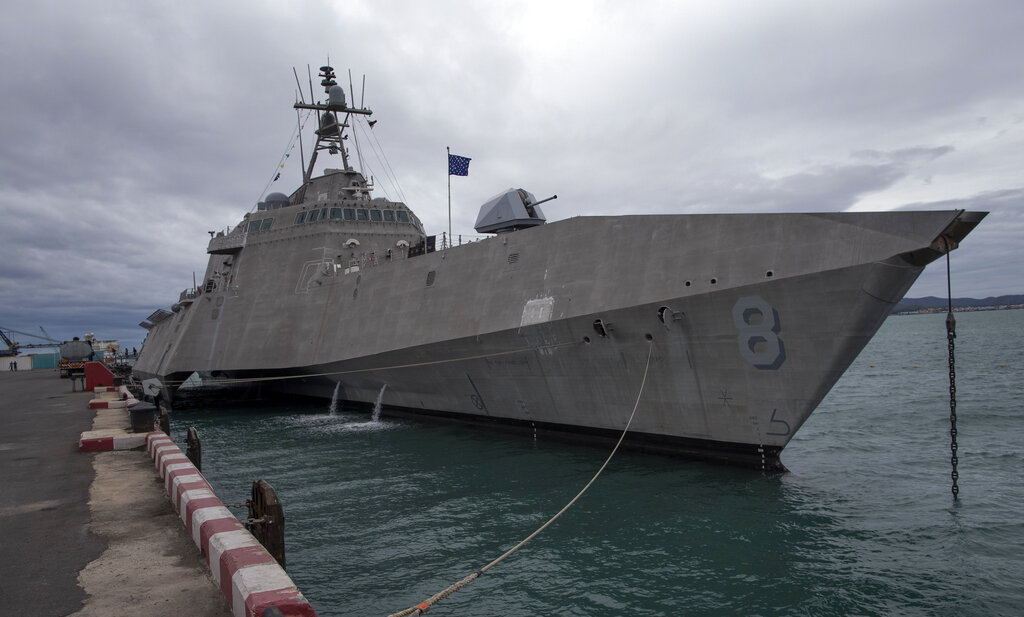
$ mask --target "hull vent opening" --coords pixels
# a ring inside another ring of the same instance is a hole
[[[593,323],[594,330],[599,336],[603,337],[607,337],[612,330],[612,324],[608,323],[601,319],[596,319]]]

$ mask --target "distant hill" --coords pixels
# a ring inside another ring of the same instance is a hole
[[[990,297],[982,299],[966,298],[953,298],[952,303],[953,308],[974,307],[988,307],[1024,304],[1024,295],[1005,295],[996,297]],[[947,307],[948,303],[947,299],[931,296],[920,298],[905,298],[893,309],[892,313],[911,312]]]

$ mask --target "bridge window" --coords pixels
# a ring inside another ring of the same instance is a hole
[[[319,217],[319,210],[311,210],[309,213],[308,223],[313,223],[317,221]]]
[[[381,211],[373,208],[370,212],[370,217],[371,221],[378,222],[382,222],[382,215]]]
[[[386,222],[395,222],[395,215],[394,211],[390,210],[383,210],[383,220]]]
[[[344,208],[344,220],[349,221],[355,220],[355,208]]]
[[[368,213],[367,209],[359,208],[361,209],[357,209],[357,220],[362,221],[367,221],[369,217],[368,218]]]
[[[296,214],[293,224],[298,225],[304,223],[306,215],[306,214],[305,210]]]
[[[269,230],[273,222],[273,218],[267,218],[265,219],[253,220],[249,222],[246,231],[249,232],[257,232]]]
[[[337,220],[342,220],[342,208],[330,208],[330,220],[334,221]]]
[[[410,222],[408,212],[403,210],[396,211],[398,223],[399,222],[407,223]]]

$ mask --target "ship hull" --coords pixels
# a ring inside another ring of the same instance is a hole
[[[301,285],[308,267],[267,245],[246,246],[262,264],[276,259],[281,285],[238,286],[204,296],[152,328],[135,373],[172,384],[197,370],[220,383],[260,383],[266,389],[372,403],[385,385],[384,404],[404,412],[561,433],[580,439],[618,437],[637,406],[626,444],[630,446],[770,469],[782,469],[779,454],[928,264],[961,239],[981,219],[956,212],[792,215],[693,215],[572,219],[347,275],[333,272],[318,285]]]

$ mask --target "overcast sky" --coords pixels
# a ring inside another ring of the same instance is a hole
[[[448,229],[446,148],[472,159],[469,176],[452,178],[454,233],[471,233],[479,204],[508,187],[523,187],[541,198],[557,193],[560,199],[543,207],[550,220],[595,214],[814,211],[969,208],[992,213],[952,256],[954,296],[981,297],[1024,292],[1024,157],[1024,1],[708,2],[405,2],[341,0],[334,2],[150,2],[103,0],[85,3],[39,1],[6,6],[0,26],[0,235],[0,326],[66,338],[90,332],[137,346],[145,334],[136,324],[157,308],[168,306],[205,271],[207,232],[234,226],[268,189],[290,194],[301,179],[298,149],[288,150],[296,125],[296,79],[329,60],[346,86],[351,68],[357,98],[374,110],[375,128],[356,132],[379,196],[405,200],[433,234]],[[940,261],[928,269],[908,296],[945,295],[945,266]]]

